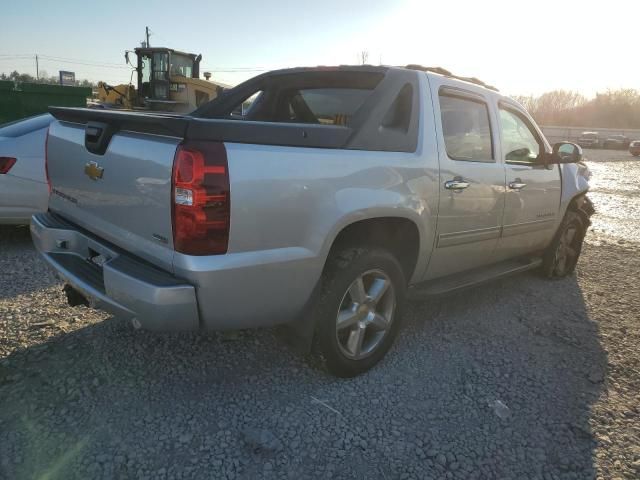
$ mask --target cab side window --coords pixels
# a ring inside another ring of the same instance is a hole
[[[502,138],[502,148],[504,156],[504,160],[509,163],[524,163],[535,164],[540,154],[540,147],[539,140],[529,124],[518,114],[510,110],[500,108],[500,119]]]
[[[453,160],[490,162],[494,162],[491,131],[488,108],[484,101],[441,92],[439,96],[443,134],[448,156]]]

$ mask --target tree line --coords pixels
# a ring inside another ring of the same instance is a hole
[[[42,70],[38,78],[26,73],[20,73],[15,70],[9,74],[3,73],[0,74],[0,80],[7,80],[22,83],[31,83],[46,84],[59,85],[59,76],[49,76],[46,71]],[[86,79],[82,80],[75,79],[75,86],[88,87],[95,87],[97,84]]]
[[[609,90],[603,93],[597,93],[595,97],[589,99],[575,91],[557,90],[545,93],[539,96],[518,96],[512,97],[523,105],[535,119],[538,124],[550,126],[574,126],[598,128],[640,129],[640,91],[633,89],[620,89],[618,90]]]

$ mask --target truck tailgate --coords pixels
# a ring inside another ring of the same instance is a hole
[[[52,188],[49,209],[117,246],[172,272],[173,250],[171,209],[171,179],[174,155],[181,138],[177,136],[158,135],[139,131],[125,130],[118,116],[114,116],[117,125],[103,146],[104,152],[91,153],[85,143],[90,127],[101,124],[109,130],[110,118],[107,114],[107,122],[83,124],[64,120],[55,121],[51,124],[47,144],[47,160],[48,172]]]

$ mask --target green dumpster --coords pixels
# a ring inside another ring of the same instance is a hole
[[[11,81],[0,81],[0,124],[47,112],[50,106],[85,107],[87,98],[91,96],[91,88],[29,83],[15,84]]]

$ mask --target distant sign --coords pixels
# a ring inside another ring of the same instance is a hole
[[[60,85],[74,86],[75,84],[75,72],[65,71],[59,71],[59,77]]]

